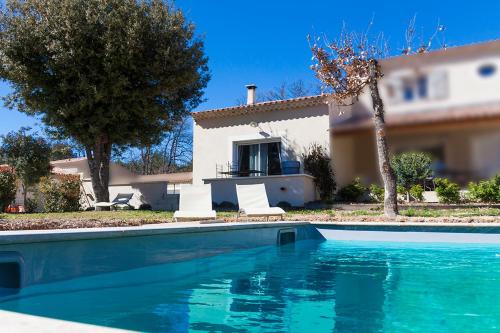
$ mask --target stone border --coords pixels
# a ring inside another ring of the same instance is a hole
[[[72,333],[76,332],[83,333],[90,333],[97,332],[101,333],[126,332],[133,332],[130,331],[119,329],[67,321],[56,319],[30,315],[8,311],[0,310],[0,315],[1,327],[3,332],[14,332],[29,333],[33,332],[46,333],[58,332],[59,333]]]
[[[133,237],[168,234],[178,234],[234,230],[309,225],[343,229],[368,229],[372,231],[417,231],[426,232],[433,231],[450,232],[450,227],[464,230],[455,232],[475,232],[500,233],[500,223],[443,223],[421,222],[338,222],[290,221],[256,222],[230,222],[216,221],[211,223],[195,222],[187,222],[152,224],[138,226],[92,228],[59,229],[0,231],[0,245],[13,244],[47,242],[124,237]]]

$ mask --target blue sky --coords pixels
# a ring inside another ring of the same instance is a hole
[[[446,37],[448,45],[454,46],[500,38],[500,21],[497,16],[500,11],[500,0],[480,1],[356,1],[312,0],[307,1],[281,0],[274,1],[268,0],[219,0],[215,1],[189,0],[179,0],[175,2],[196,25],[198,33],[203,34],[212,78],[205,91],[205,102],[198,107],[198,110],[234,105],[237,99],[245,94],[245,84],[252,83],[258,84],[259,90],[268,90],[283,83],[301,79],[312,84],[315,80],[309,68],[311,56],[306,39],[307,34],[326,34],[333,37],[339,32],[343,21],[352,29],[363,30],[374,16],[373,32],[383,31],[388,38],[392,51],[396,52],[403,44],[404,31],[410,19],[417,13],[417,27],[426,37],[435,30],[438,20],[446,27]],[[0,135],[23,126],[36,126],[37,121],[16,111],[0,108]],[[0,96],[9,92],[8,84],[0,82]]]

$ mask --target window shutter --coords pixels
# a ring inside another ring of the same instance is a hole
[[[395,104],[399,103],[403,101],[403,81],[401,77],[388,77],[386,81],[386,88],[387,92],[388,100],[391,104]],[[392,94],[391,96],[391,92],[392,90]]]
[[[441,71],[430,72],[428,79],[429,85],[429,97],[432,99],[443,99],[448,97],[448,77],[446,71],[441,70]]]

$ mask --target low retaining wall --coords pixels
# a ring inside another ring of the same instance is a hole
[[[171,262],[176,262],[211,256],[236,250],[276,244],[279,231],[283,229],[296,229],[296,240],[321,239],[321,235],[309,223],[291,222],[276,222],[274,223],[233,223],[203,224],[195,223],[152,225],[136,227],[28,231],[0,232],[0,263],[18,263],[21,269],[20,287],[69,279],[79,277],[120,271]]]
[[[282,201],[287,202],[295,207],[303,207],[307,202],[316,201],[316,191],[314,183],[314,177],[306,174],[294,174],[292,175],[258,176],[254,177],[211,178],[203,180],[205,184],[212,184],[212,198],[215,203],[219,204],[225,201],[230,202],[237,205],[236,185],[260,184],[265,183],[267,195],[271,205],[275,206]]]

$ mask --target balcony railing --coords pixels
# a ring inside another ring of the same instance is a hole
[[[266,176],[268,175],[267,171],[255,169],[240,168],[237,163],[231,163],[229,162],[225,164],[216,164],[216,178],[244,177],[261,176]],[[281,164],[281,168],[279,173],[274,173],[271,175],[277,175],[300,174],[300,161],[282,161]]]

